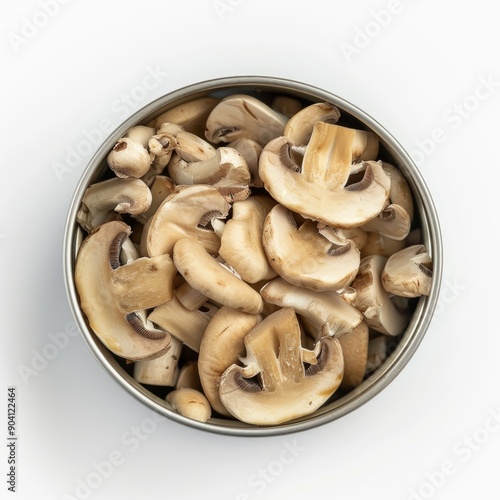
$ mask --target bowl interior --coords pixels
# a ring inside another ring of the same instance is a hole
[[[249,436],[256,435],[275,435],[306,430],[342,417],[367,402],[391,382],[408,362],[425,335],[437,302],[442,272],[442,254],[440,230],[435,208],[430,194],[415,164],[393,136],[371,117],[350,103],[327,91],[296,81],[265,77],[248,76],[244,77],[232,77],[202,82],[177,90],[158,99],[138,111],[119,126],[101,146],[89,163],[76,189],[68,215],[64,240],[64,267],[66,287],[71,308],[78,325],[87,344],[104,369],[117,381],[119,385],[148,407],[171,419],[196,428],[224,434]],[[405,332],[391,341],[391,352],[383,365],[370,375],[355,389],[347,393],[336,392],[330,401],[311,415],[282,425],[265,427],[253,426],[234,420],[213,417],[205,424],[178,415],[165,400],[166,388],[151,386],[144,386],[134,380],[131,365],[111,353],[92,332],[80,307],[73,277],[76,255],[84,235],[76,222],[76,215],[86,188],[91,184],[112,176],[106,162],[108,152],[130,127],[140,124],[146,124],[165,111],[184,102],[205,96],[224,97],[235,93],[250,94],[267,103],[277,95],[285,95],[300,99],[305,105],[326,100],[341,110],[340,125],[372,131],[379,136],[381,144],[379,158],[398,167],[408,182],[413,193],[415,208],[414,226],[421,229],[421,241],[433,259],[433,281],[429,296],[411,300],[413,315]]]

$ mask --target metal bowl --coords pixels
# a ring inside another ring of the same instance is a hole
[[[216,79],[197,83],[177,90],[161,97],[134,113],[109,136],[90,161],[79,182],[70,205],[65,228],[63,253],[65,282],[69,302],[72,312],[87,345],[102,366],[120,386],[147,407],[177,422],[202,430],[229,435],[252,436],[279,435],[310,429],[334,421],[358,408],[382,391],[402,370],[416,351],[428,328],[437,303],[442,274],[442,239],[436,210],[427,186],[412,159],[392,135],[370,116],[352,104],[329,92],[304,83],[280,78],[253,76],[240,76]],[[342,122],[348,126],[372,131],[379,136],[381,143],[381,158],[397,166],[406,178],[413,192],[415,207],[415,219],[421,231],[421,240],[433,259],[433,279],[430,295],[416,299],[412,317],[404,333],[399,337],[386,361],[356,388],[324,405],[311,415],[277,426],[252,426],[239,421],[213,417],[205,423],[189,419],[176,413],[164,399],[133,379],[130,368],[103,345],[89,327],[85,316],[80,307],[74,280],[74,267],[76,255],[83,236],[76,221],[76,216],[86,189],[89,185],[102,179],[107,169],[106,156],[117,141],[132,126],[146,123],[170,108],[196,98],[211,95],[221,97],[236,93],[249,93],[265,100],[275,95],[288,95],[309,103],[325,101],[337,106],[342,114]]]

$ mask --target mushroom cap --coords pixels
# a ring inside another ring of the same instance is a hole
[[[355,307],[363,313],[364,319],[370,328],[381,333],[395,336],[403,333],[409,319],[408,314],[399,310],[392,301],[389,294],[382,285],[381,275],[387,260],[388,259],[380,255],[371,255],[361,260],[358,274],[351,285],[356,291]]]
[[[432,282],[432,260],[424,245],[418,244],[403,249],[395,253],[389,257],[382,272],[382,283],[385,290],[392,294],[403,297],[418,297],[424,295],[429,295]]]
[[[251,96],[242,94],[235,94],[222,99],[219,104],[215,107],[207,118],[205,136],[211,143],[231,142],[244,137],[256,141],[259,145],[263,146],[272,139],[283,134],[284,128],[288,118],[275,111],[260,100]]]
[[[141,254],[152,256],[166,254],[172,254],[174,245],[178,239],[185,237],[191,237],[202,243],[210,252],[217,253],[220,246],[220,239],[213,231],[202,226],[208,223],[212,217],[227,217],[229,210],[229,205],[215,187],[204,185],[192,185],[194,186],[177,187],[163,202],[145,225],[141,240]]]
[[[198,371],[203,391],[215,411],[222,415],[227,416],[232,416],[222,403],[219,394],[219,387],[220,377],[229,366],[238,362],[239,358],[245,354],[244,338],[263,318],[259,315],[249,314],[224,306],[215,314],[208,324],[200,344],[198,362]]]
[[[141,143],[129,138],[124,138],[119,139],[108,155],[107,160],[108,165],[117,177],[123,178],[132,177],[139,178],[147,173],[153,160],[153,156]]]
[[[363,314],[352,305],[343,300],[336,291],[319,292],[295,286],[281,278],[276,278],[263,286],[260,292],[265,301],[281,307],[291,307],[302,318],[306,319],[312,326],[314,330],[312,333],[316,340],[324,336],[334,336],[339,337],[345,333],[350,331],[359,325],[363,319]]]
[[[348,185],[352,161],[363,156],[371,133],[330,124],[318,121],[314,126],[312,135],[300,167],[293,162],[290,156],[291,148],[295,145],[286,137],[280,137],[271,141],[263,148],[259,163],[259,174],[269,192],[277,201],[291,210],[303,216],[336,228],[349,228],[361,226],[378,215],[386,205],[389,196],[390,180],[383,170],[381,163],[373,161],[364,161],[357,169],[364,168],[362,179],[358,182]]]
[[[360,260],[360,253],[354,242],[340,239],[330,227],[328,231],[317,229],[317,224],[308,219],[298,228],[291,212],[282,205],[276,205],[268,214],[265,221],[262,236],[263,245],[271,266],[283,278],[294,285],[318,291],[338,290],[349,285],[356,275]]]
[[[284,308],[272,314],[259,323],[246,335],[244,341],[247,356],[242,361],[245,366],[234,364],[227,368],[221,377],[219,391],[221,401],[230,413],[239,420],[253,425],[277,425],[312,413],[327,401],[340,385],[342,379],[344,366],[339,340],[327,336],[318,341],[313,352],[305,350],[301,345],[301,331],[295,312],[290,308]],[[307,362],[310,366],[306,368],[303,364]]]
[[[173,252],[173,260],[178,271],[192,287],[199,291],[204,295],[218,303],[252,314],[257,314],[263,311],[263,300],[259,293],[223,266],[205,250],[202,244],[192,238],[182,238],[176,242]]]
[[[266,216],[276,204],[270,197],[256,195],[243,200],[234,202],[232,206],[232,218],[226,222],[224,230],[222,234],[219,255],[248,283],[256,283],[263,280],[269,280],[278,276],[271,266],[267,258],[263,245],[263,229]]]
[[[171,341],[170,336],[166,331],[161,338],[146,338],[147,332],[137,326],[137,319],[130,315],[136,311],[154,307],[172,299],[173,293],[173,279],[176,271],[171,259],[167,254],[151,258],[143,257],[125,265],[119,266],[119,255],[122,240],[131,234],[130,227],[122,222],[113,221],[101,225],[84,240],[78,252],[75,267],[75,283],[79,294],[81,307],[89,322],[89,326],[108,349],[117,355],[130,360],[151,359],[160,356],[169,349]]]

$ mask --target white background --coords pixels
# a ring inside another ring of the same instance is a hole
[[[355,2],[222,0],[116,2],[61,0],[43,8],[43,0],[2,1],[1,40],[2,180],[0,190],[1,337],[0,497],[24,499],[244,499],[319,498],[397,500],[426,498],[487,500],[500,498],[500,378],[498,316],[497,224],[499,193],[498,163],[500,95],[499,33],[497,12],[491,0],[451,1],[359,0]],[[71,196],[97,143],[61,175],[56,175],[56,164],[64,163],[70,147],[84,149],[86,134],[104,123],[114,129],[129,115],[153,99],[185,85],[212,78],[247,74],[284,77],[309,83],[344,97],[373,116],[414,156],[434,199],[442,225],[445,260],[442,291],[437,313],[419,349],[402,373],[377,397],[353,413],[327,426],[289,436],[249,439],[205,433],[162,418],[157,424],[149,410],[123,391],[99,365],[79,335],[70,336],[74,323],[65,293],[62,268],[63,227]],[[18,402],[17,495],[7,492],[7,389],[16,386]],[[145,75],[154,69],[159,76],[155,88],[139,93]],[[47,347],[55,338],[66,339],[56,351]],[[135,91],[137,99],[125,105],[122,97]],[[134,431],[142,426],[149,433],[133,438]],[[102,463],[112,460],[112,471]]]

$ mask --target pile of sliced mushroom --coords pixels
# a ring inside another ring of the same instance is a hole
[[[385,361],[390,348],[405,330],[412,313],[412,298],[429,294],[433,261],[419,239],[411,189],[397,167],[379,159],[379,139],[374,133],[342,125],[342,113],[330,103],[304,104],[292,97],[278,95],[271,103],[249,95],[235,94],[222,99],[204,97],[173,107],[149,123],[131,128],[109,153],[107,178],[88,187],[76,219],[87,234],[77,254],[75,277],[80,303],[93,332],[112,353],[132,364],[134,377],[141,385],[166,387],[166,404],[186,417],[205,422],[212,416],[258,425],[276,425],[311,414],[334,397],[358,386]]]

